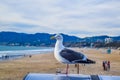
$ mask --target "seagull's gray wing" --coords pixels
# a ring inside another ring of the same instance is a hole
[[[84,56],[82,53],[73,51],[74,50],[67,49],[65,49],[61,51],[60,54],[61,56],[71,62],[76,62],[83,61],[81,60],[85,57]]]

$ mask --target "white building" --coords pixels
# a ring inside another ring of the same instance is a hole
[[[112,38],[105,38],[105,43],[109,43],[114,41],[113,40]]]

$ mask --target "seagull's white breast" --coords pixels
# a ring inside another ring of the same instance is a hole
[[[64,58],[60,55],[60,53],[65,47],[63,45],[63,38],[61,36],[61,39],[57,39],[55,46],[54,53],[55,58],[60,62],[63,63],[69,63],[69,61]]]

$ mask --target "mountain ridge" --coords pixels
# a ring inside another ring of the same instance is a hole
[[[1,32],[0,33],[0,45],[23,45],[38,46],[47,46],[54,45],[55,41],[56,40],[51,40],[50,37],[56,34],[43,33],[39,33],[31,34],[24,33],[10,32],[3,31]],[[113,37],[105,35],[99,36],[88,37],[82,38],[78,37],[65,34],[61,33],[63,35],[64,39],[64,43],[69,43],[73,44],[71,43],[82,42],[90,42],[88,43],[95,42],[104,42],[105,40],[105,38],[112,38],[113,41],[115,41],[119,42],[120,40],[120,36],[113,36]]]

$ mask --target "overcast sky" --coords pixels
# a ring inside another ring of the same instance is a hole
[[[0,31],[11,31],[29,33],[42,33],[40,32],[49,33],[63,33],[76,36],[83,37],[103,35],[116,36],[120,36],[120,0],[0,0]]]

